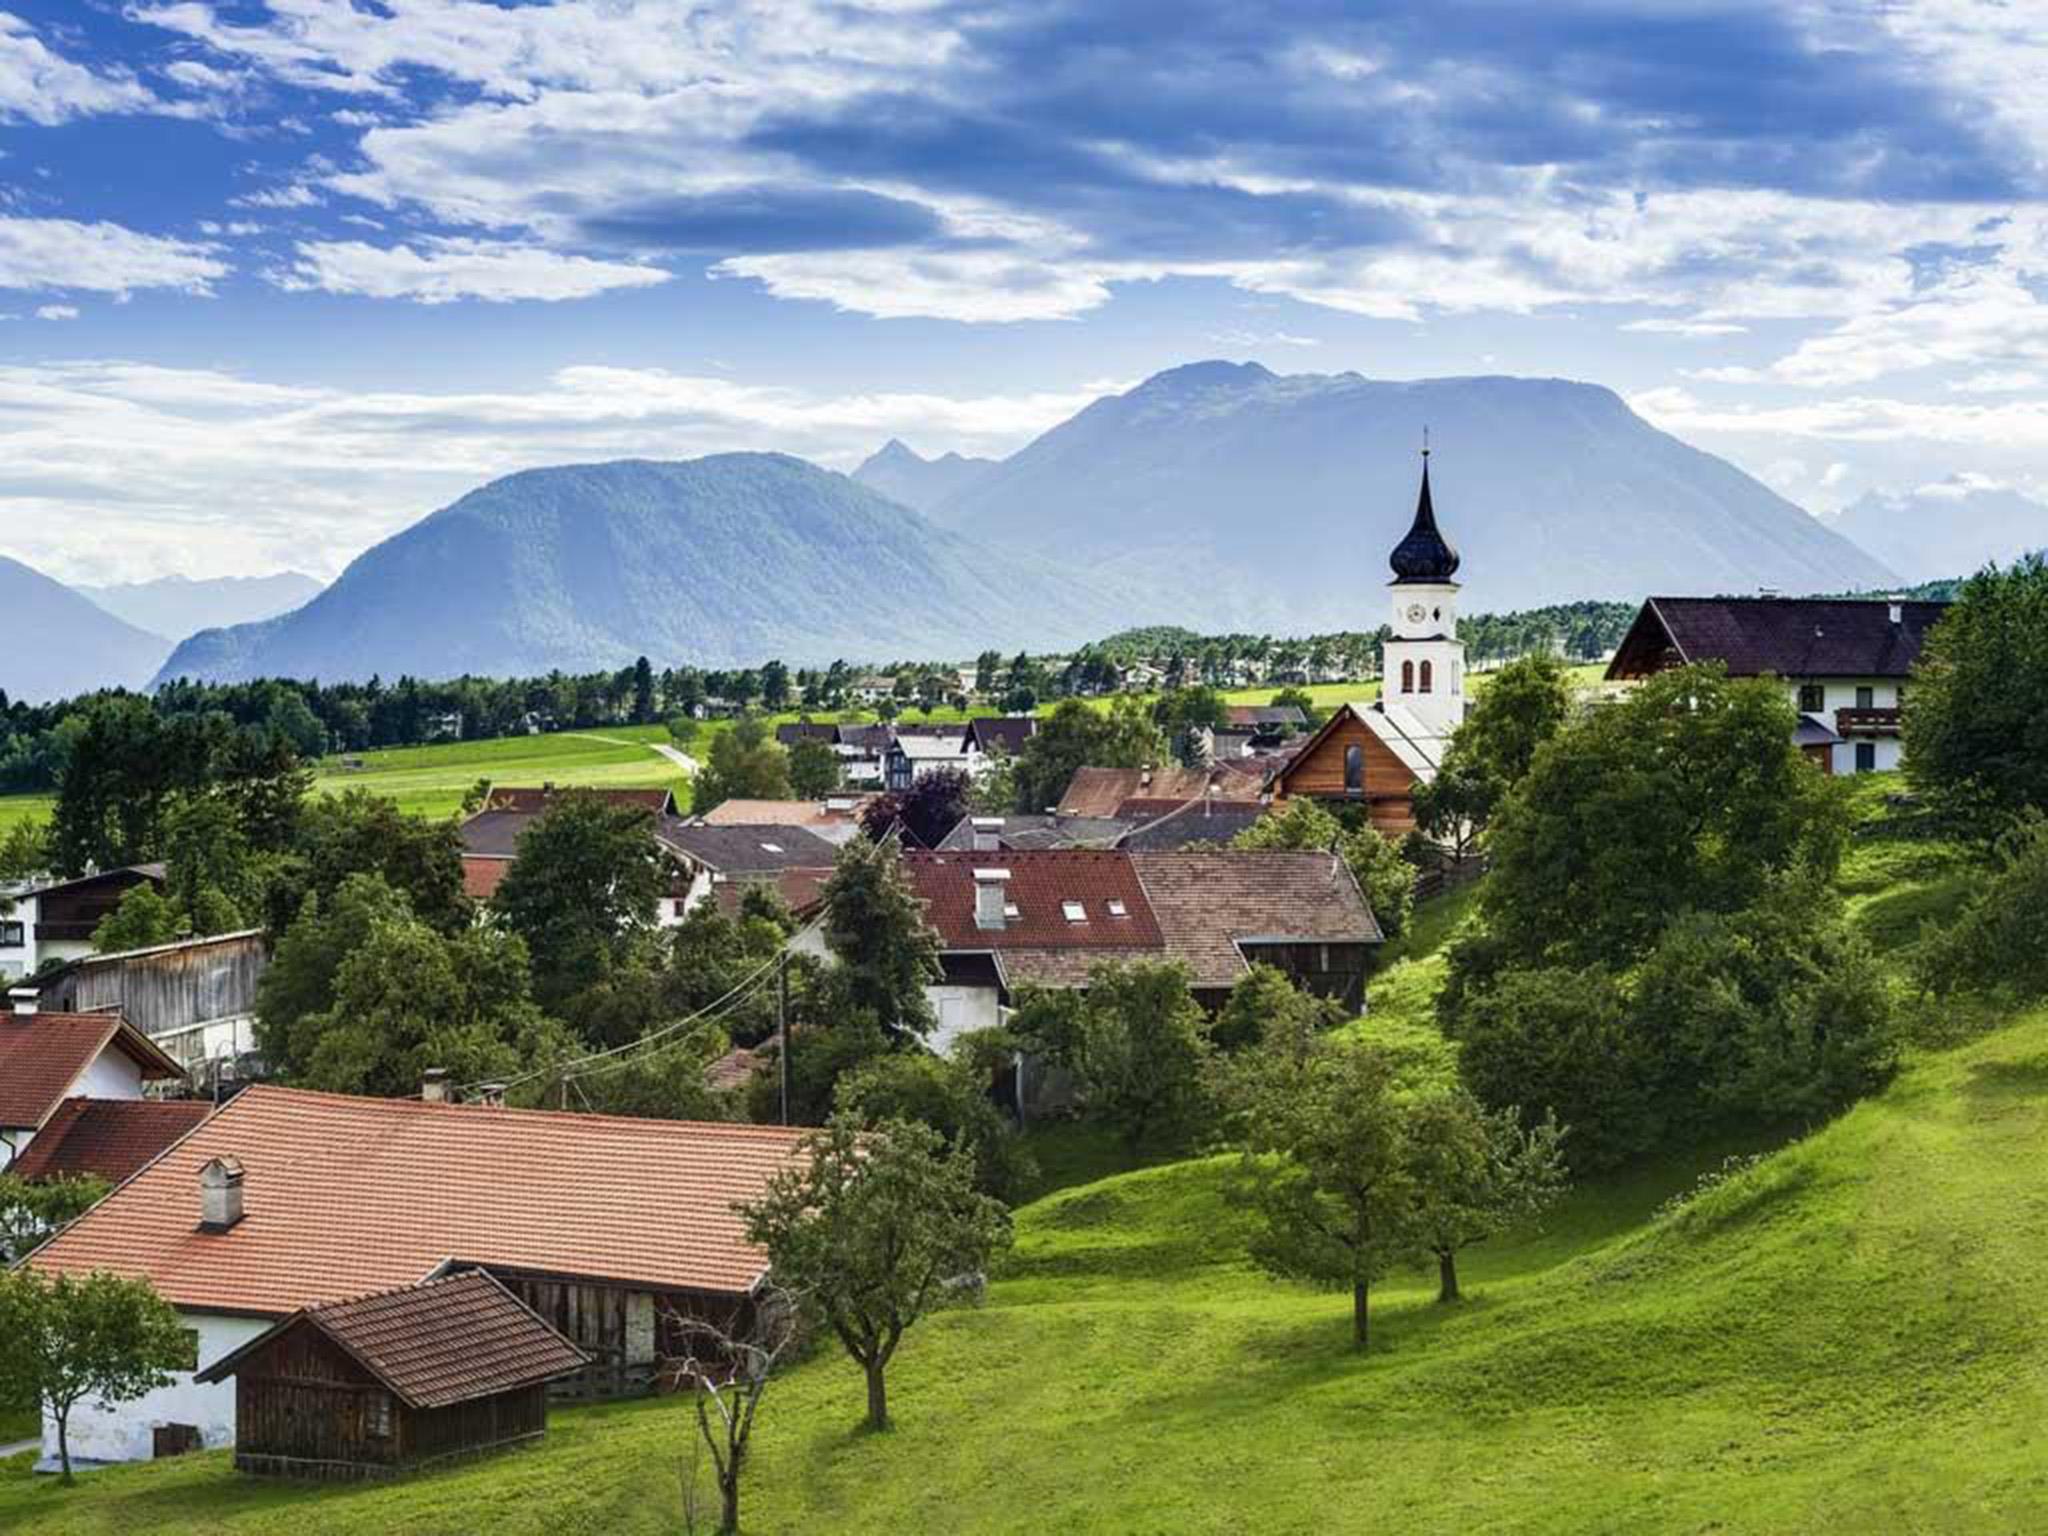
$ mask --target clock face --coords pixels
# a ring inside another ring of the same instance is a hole
[[[1424,606],[1418,603],[1410,605],[1406,611],[1406,618],[1412,624],[1420,624],[1425,619],[1427,611]]]

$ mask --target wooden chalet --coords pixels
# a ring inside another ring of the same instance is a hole
[[[1385,713],[1366,705],[1340,706],[1299,751],[1275,770],[1268,788],[1275,805],[1300,797],[1362,806],[1373,829],[1399,840],[1416,827],[1412,795],[1417,784],[1433,778],[1444,743],[1441,738],[1402,731]]]
[[[535,1441],[546,1432],[549,1382],[584,1367],[588,1357],[487,1273],[470,1271],[420,1284],[300,1310],[198,1374],[199,1384],[235,1381],[236,1468],[244,1473],[332,1479],[382,1479],[439,1462]]]

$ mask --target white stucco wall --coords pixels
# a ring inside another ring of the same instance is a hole
[[[947,1055],[960,1036],[973,1030],[996,1027],[1002,1022],[998,990],[992,986],[933,985],[927,988],[927,996],[937,1017],[937,1026],[925,1042],[935,1054]]]
[[[10,980],[19,979],[33,972],[37,967],[35,932],[39,902],[37,898],[25,897],[14,900],[10,909],[0,913],[0,920],[21,925],[22,943],[0,946],[0,976]]]
[[[135,1061],[119,1048],[110,1046],[93,1061],[70,1091],[70,1096],[114,1100],[133,1100],[143,1097],[141,1070]]]
[[[168,1424],[196,1425],[207,1450],[234,1444],[235,1392],[233,1380],[217,1385],[197,1385],[191,1373],[179,1372],[171,1385],[110,1409],[89,1400],[73,1410],[70,1423],[70,1449],[73,1462],[115,1462],[152,1459],[155,1428]],[[184,1325],[199,1332],[198,1366],[201,1370],[264,1332],[272,1323],[262,1319],[180,1312]],[[38,1465],[55,1466],[57,1454],[56,1426],[46,1413],[43,1428],[43,1462]]]
[[[1900,707],[1900,680],[1889,678],[1798,678],[1788,684],[1788,692],[1796,708],[1800,707],[1802,688],[1818,684],[1824,693],[1821,709],[1806,708],[1801,712],[1817,718],[1830,729],[1836,728],[1836,711],[1861,707],[1884,709]],[[1900,767],[1903,755],[1901,739],[1895,735],[1865,735],[1848,737],[1831,749],[1831,771],[1839,776],[1857,773],[1856,744],[1861,741],[1875,747],[1874,767],[1865,771],[1890,771]],[[1859,689],[1868,689],[1871,696],[1867,705],[1859,703]]]

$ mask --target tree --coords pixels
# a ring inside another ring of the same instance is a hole
[[[1564,727],[1574,705],[1569,672],[1558,658],[1542,652],[1515,660],[1494,674],[1487,688],[1475,695],[1434,779],[1417,787],[1414,799],[1418,825],[1438,842],[1450,844],[1462,858],[1471,840],[1487,826],[1502,798],[1526,776],[1537,750]]]
[[[1086,766],[1134,768],[1165,761],[1167,743],[1141,699],[1119,697],[1101,711],[1073,698],[1059,704],[1022,748],[1016,762],[1017,801],[1014,809],[1027,813],[1042,811],[1058,802],[1077,769]]]
[[[711,744],[706,765],[693,784],[691,810],[701,816],[729,799],[789,799],[792,793],[786,755],[762,721],[752,716],[735,721],[730,729],[717,733]]]
[[[921,1050],[904,1050],[869,1058],[841,1076],[835,1088],[835,1106],[865,1126],[900,1120],[916,1121],[938,1131],[949,1149],[965,1147],[974,1159],[977,1187],[1001,1199],[1015,1200],[1035,1175],[1035,1164],[1009,1120],[997,1108],[988,1095],[989,1075],[964,1059],[941,1058]]]
[[[776,1283],[797,1293],[866,1374],[868,1427],[874,1431],[888,1428],[885,1373],[907,1330],[941,1305],[966,1295],[1010,1240],[1009,1214],[999,1202],[977,1191],[972,1153],[963,1146],[947,1151],[939,1134],[925,1125],[896,1121],[861,1130],[850,1118],[839,1118],[806,1140],[804,1165],[777,1173],[759,1201],[740,1207],[750,1240],[766,1252]]]
[[[972,781],[963,769],[943,768],[917,777],[908,788],[879,795],[862,808],[861,825],[870,838],[880,840],[896,830],[919,847],[935,848],[968,812],[972,798]]]
[[[264,876],[236,809],[223,794],[202,794],[183,796],[165,813],[163,839],[168,899],[183,912],[191,931],[202,936],[244,927],[261,913]]]
[[[669,717],[666,728],[671,741],[677,748],[686,749],[694,743],[701,730],[699,722],[689,714],[677,713]]]
[[[543,1008],[578,1023],[576,1001],[627,962],[639,940],[652,933],[659,919],[659,904],[673,886],[675,870],[653,833],[652,817],[643,807],[615,804],[587,791],[571,791],[553,796],[544,812],[520,835],[516,857],[493,898],[493,907],[535,958],[534,995]]]
[[[1960,992],[2003,994],[2020,1001],[2048,996],[2048,820],[2035,813],[2006,835],[1995,847],[1993,871],[1980,881],[1959,918],[1937,932],[1926,944],[1926,973],[1934,989],[1944,995]]]
[[[50,821],[30,816],[15,820],[0,839],[0,881],[24,880],[48,873],[53,868],[54,858]]]
[[[15,1390],[0,1393],[0,1399],[28,1398],[38,1403],[56,1423],[63,1481],[72,1482],[68,1437],[69,1420],[77,1405],[89,1398],[111,1405],[134,1400],[170,1382],[172,1370],[192,1368],[191,1345],[177,1313],[145,1282],[103,1273],[46,1276],[23,1267],[0,1274],[0,1381]]]
[[[92,1175],[71,1175],[31,1182],[13,1174],[0,1173],[0,1265],[10,1264],[22,1258],[63,1227],[98,1203],[108,1191],[107,1181]]]
[[[1298,1053],[1306,1050],[1322,1032],[1345,1021],[1346,1013],[1334,1000],[1317,997],[1296,986],[1285,972],[1266,964],[1254,964],[1234,986],[1210,1029],[1210,1039],[1217,1048],[1230,1053],[1277,1041],[1292,1042]]]
[[[1187,745],[1201,729],[1220,727],[1226,720],[1226,704],[1220,692],[1208,685],[1171,689],[1161,694],[1152,705],[1152,717],[1167,742],[1179,750],[1184,760],[1188,758]]]
[[[1527,774],[1501,803],[1489,834],[1492,869],[1480,900],[1489,931],[1519,962],[1626,965],[1646,953],[1680,910],[1736,911],[1756,901],[1773,881],[1796,869],[1831,877],[1846,839],[1847,817],[1836,785],[1817,773],[1792,744],[1793,710],[1773,679],[1730,680],[1717,664],[1669,670],[1643,683],[1632,695],[1575,721],[1536,750]]]
[[[743,1321],[728,1328],[703,1316],[666,1308],[667,1336],[676,1345],[663,1362],[676,1378],[691,1386],[698,1442],[710,1456],[719,1493],[721,1536],[731,1536],[739,1531],[741,1486],[754,1424],[762,1398],[780,1363],[801,1343],[800,1303],[786,1292],[770,1285],[758,1292],[740,1315]],[[685,1530],[695,1531],[695,1458],[684,1477]]]
[[[1964,583],[1954,604],[1931,631],[1905,694],[1902,715],[1906,770],[1912,781],[1988,840],[1995,837],[2024,809],[2048,809],[2048,596],[2048,559],[2035,553],[2002,570],[1993,565]]]
[[[1254,1210],[1258,1224],[1249,1246],[1252,1260],[1271,1275],[1341,1288],[1352,1295],[1353,1348],[1363,1351],[1369,1344],[1370,1287],[1417,1251],[1416,1184],[1399,1097],[1397,1068],[1389,1054],[1363,1043],[1324,1041],[1297,1064],[1283,1056],[1273,1062],[1257,1091],[1250,1114],[1238,1196]]]
[[[772,712],[780,711],[788,707],[790,692],[790,673],[785,663],[777,658],[766,663],[760,671],[761,695],[763,707]]]
[[[981,771],[974,779],[968,796],[966,808],[969,814],[996,817],[1005,816],[1016,808],[1018,794],[1017,767],[1013,754],[1000,742],[995,742],[985,755]]]
[[[653,672],[648,658],[643,655],[637,658],[632,670],[632,723],[644,725],[652,723],[655,717],[655,688]]]
[[[358,788],[336,795],[309,798],[300,817],[291,852],[270,873],[266,921],[273,934],[285,933],[310,895],[329,902],[353,875],[371,875],[403,894],[414,916],[443,933],[456,933],[471,926],[475,910],[464,889],[461,834],[453,822],[406,815],[394,800]]]
[[[922,905],[906,879],[895,845],[855,838],[842,848],[823,891],[826,942],[845,977],[848,1005],[866,1013],[891,1034],[923,1037],[937,1022],[925,989],[939,976],[938,941],[924,918]]]
[[[167,944],[185,935],[189,922],[181,905],[148,882],[141,882],[124,891],[116,906],[93,930],[91,941],[96,953],[109,954]]]
[[[1093,971],[1081,1010],[1078,1048],[1074,1064],[1088,1113],[1119,1129],[1128,1150],[1134,1153],[1150,1141],[1177,1142],[1197,1128],[1207,1107],[1204,1073],[1210,1047],[1207,1021],[1189,988],[1187,971],[1176,962],[1098,965]]]
[[[1428,1095],[1407,1106],[1410,1171],[1416,1198],[1415,1227],[1422,1246],[1438,1260],[1440,1304],[1461,1299],[1455,1259],[1462,1249],[1538,1214],[1562,1195],[1566,1184],[1561,1147],[1563,1133],[1553,1116],[1525,1129],[1520,1113],[1512,1108],[1490,1111],[1463,1089]]]
[[[1311,799],[1295,797],[1240,832],[1231,845],[1237,848],[1335,852],[1345,860],[1387,938],[1398,937],[1405,929],[1413,908],[1416,871],[1394,844],[1368,825],[1348,830],[1333,814]]]
[[[831,794],[840,784],[841,767],[838,757],[827,742],[808,736],[799,740],[787,753],[787,770],[792,790],[799,798],[816,800]]]
[[[1289,687],[1277,691],[1270,699],[1270,705],[1275,708],[1297,707],[1302,711],[1308,731],[1317,730],[1327,717],[1325,712],[1318,708],[1313,697],[1305,688]]]

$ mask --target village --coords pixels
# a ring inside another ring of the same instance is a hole
[[[1543,652],[1476,679],[1461,640],[1455,510],[1433,505],[1426,453],[1412,516],[1360,508],[1360,627],[1387,605],[1377,691],[1324,708],[1306,694],[1177,713],[1175,691],[937,723],[734,725],[692,791],[491,783],[445,823],[399,817],[360,792],[302,812],[289,763],[202,780],[165,803],[164,857],[17,878],[0,925],[0,1208],[13,1271],[0,1298],[7,1380],[33,1410],[36,1473],[85,1487],[116,1465],[221,1453],[241,1478],[318,1484],[386,1480],[538,1445],[576,1404],[675,1398],[674,1449],[702,1440],[701,1499],[728,1530],[757,1479],[749,1435],[773,1435],[782,1374],[843,1350],[865,1376],[868,1425],[890,1425],[889,1362],[926,1314],[971,1303],[1003,1274],[1015,1204],[1040,1186],[1032,1151],[1084,1133],[1142,1160],[1241,1147],[1266,1272],[1346,1293],[1352,1348],[1374,1350],[1373,1289],[1424,1263],[1454,1302],[1463,1249],[1537,1222],[1573,1185],[1708,1128],[1839,1111],[1898,1069],[1898,1009],[1814,885],[1842,854],[1844,791],[1869,776],[1905,804],[1909,744],[1947,755],[1972,722],[1935,672],[1951,604],[1903,597],[1647,596],[1592,687]],[[1461,923],[1444,1000],[1414,1013],[1404,946]],[[1684,1042],[1631,1034],[1635,988],[1697,1011]],[[1805,950],[1799,977],[1716,976],[1740,946]],[[1699,956],[1668,955],[1667,913],[1693,901],[1717,934]],[[1402,1012],[1432,1043],[1421,1071],[1376,1021]],[[59,836],[116,835],[117,806],[56,821]],[[1979,578],[1959,603],[1990,605],[2039,566]],[[1597,901],[1560,934],[1540,908]],[[1740,987],[1733,1016],[1683,992]]]

